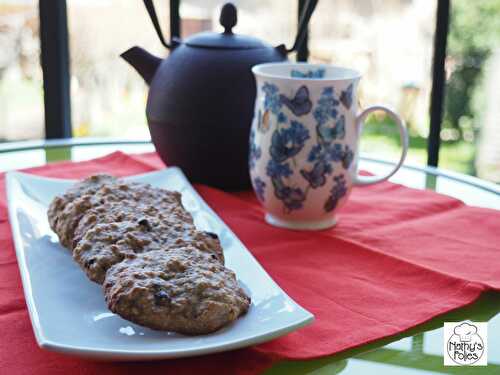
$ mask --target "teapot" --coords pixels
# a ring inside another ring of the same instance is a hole
[[[237,8],[231,3],[227,3],[222,7],[219,21],[224,29],[222,33],[202,32],[183,40],[172,38],[169,43],[164,39],[152,0],[143,0],[160,41],[170,52],[167,58],[161,59],[136,46],[120,54],[143,78],[150,87],[147,100],[146,115],[152,140],[161,159],[168,165],[176,165],[182,169],[191,182],[205,184],[226,190],[242,190],[251,187],[248,166],[249,135],[254,109],[256,86],[251,70],[252,66],[260,63],[286,61],[288,54],[299,49],[305,38],[309,20],[317,4],[317,0],[308,0],[300,20],[297,36],[292,47],[288,48],[283,44],[274,47],[254,37],[235,34],[232,30],[237,22]]]

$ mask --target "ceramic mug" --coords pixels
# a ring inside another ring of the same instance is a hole
[[[267,211],[265,218],[269,224],[292,229],[317,230],[333,226],[336,222],[335,213],[346,201],[353,186],[378,183],[391,177],[401,166],[406,156],[408,145],[408,135],[403,122],[399,116],[385,106],[374,106],[357,113],[357,88],[361,75],[357,71],[341,67],[303,63],[269,63],[253,66],[252,71],[256,79],[257,91],[254,117],[251,128],[249,162],[251,180],[255,193]],[[385,176],[360,176],[357,168],[359,139],[365,118],[373,111],[383,111],[393,119],[399,129],[402,148],[401,156],[397,165]]]

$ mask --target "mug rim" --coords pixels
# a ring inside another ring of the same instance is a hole
[[[253,74],[257,77],[271,78],[284,80],[297,81],[339,82],[344,81],[351,81],[360,79],[362,75],[359,71],[341,66],[331,64],[327,64],[303,62],[273,62],[271,63],[263,63],[255,65],[251,68]],[[323,68],[328,68],[344,72],[348,77],[328,77],[324,78],[302,77],[293,77],[287,74],[281,74],[266,72],[266,68],[272,68],[277,66],[280,67],[288,67],[292,68],[297,67],[297,68],[307,66],[318,69]]]

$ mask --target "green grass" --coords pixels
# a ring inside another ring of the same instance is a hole
[[[361,151],[372,156],[395,161],[399,158],[400,150],[399,133],[395,125],[386,120],[378,121],[371,117],[365,126],[361,139]],[[475,144],[463,141],[457,141],[455,142],[441,142],[439,161],[439,167],[450,170],[471,175],[475,175],[474,164],[474,160]],[[410,132],[409,147],[407,162],[412,164],[425,165],[427,161],[427,139]]]

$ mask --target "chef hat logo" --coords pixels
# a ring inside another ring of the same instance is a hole
[[[463,342],[470,342],[473,335],[477,334],[477,327],[468,323],[464,322],[454,328],[454,334],[458,335],[460,337],[460,341]]]

